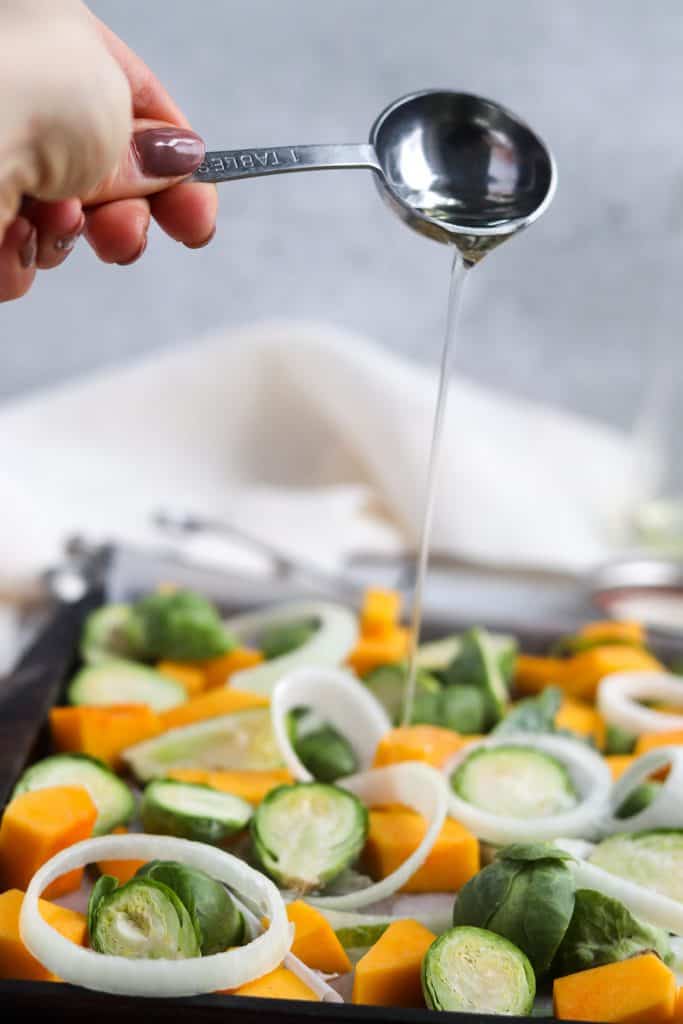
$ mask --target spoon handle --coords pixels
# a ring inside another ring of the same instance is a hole
[[[381,171],[373,145],[367,144],[343,144],[339,145],[313,145],[206,152],[203,162],[189,180],[215,183],[271,174],[328,169],[365,168]]]

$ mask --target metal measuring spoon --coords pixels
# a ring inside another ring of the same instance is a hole
[[[469,94],[440,90],[426,90],[401,97],[384,110],[375,121],[367,144],[311,145],[208,152],[191,180],[220,182],[270,174],[329,169],[366,168],[374,171],[378,190],[390,207],[413,229],[441,242],[455,244],[469,263],[477,262],[487,251],[537,219],[549,205],[556,187],[556,167],[551,153],[540,138],[520,119],[497,103]]]

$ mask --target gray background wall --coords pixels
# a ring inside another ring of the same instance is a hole
[[[460,362],[462,371],[490,384],[595,412],[619,424],[629,422],[654,340],[675,349],[682,315],[683,229],[683,11],[678,0],[516,0],[373,0],[144,0],[93,0],[92,7],[157,70],[212,148],[363,139],[376,113],[398,94],[434,84],[480,92],[511,105],[549,139],[558,160],[561,182],[554,205],[541,224],[494,254],[472,276],[465,305]],[[437,361],[450,259],[444,249],[405,230],[380,203],[368,174],[342,172],[224,184],[218,234],[210,248],[192,253],[154,231],[146,257],[131,269],[100,266],[83,242],[63,268],[44,275],[29,298],[0,308],[0,398],[198,335],[210,328],[272,316],[312,317],[349,325],[418,360]]]

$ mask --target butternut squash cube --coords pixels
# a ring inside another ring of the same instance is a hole
[[[386,636],[399,622],[402,603],[402,595],[396,591],[371,588],[365,591],[360,617],[361,636],[368,637]]]
[[[163,729],[171,729],[249,708],[268,706],[269,700],[263,695],[235,689],[231,687],[219,687],[163,712],[159,716]]]
[[[180,683],[184,688],[189,698],[197,696],[205,690],[207,684],[205,672],[194,664],[164,660],[157,663],[156,670],[161,674]]]
[[[408,655],[409,637],[409,629],[399,626],[395,626],[376,636],[369,636],[361,635],[354,648],[347,657],[347,663],[360,677],[381,665],[392,664],[402,661]]]
[[[567,660],[550,657],[543,657],[524,654],[519,654],[515,664],[514,687],[520,696],[536,695],[549,686],[562,686]]]
[[[578,653],[566,660],[564,674],[559,683],[568,695],[584,700],[594,701],[600,681],[609,674],[622,671],[664,671],[664,666],[651,655],[643,649],[622,644],[615,644],[597,647]]]
[[[120,753],[130,746],[159,734],[163,729],[158,715],[146,704],[123,705],[55,707],[50,710],[49,718],[53,744],[58,751],[88,754],[98,758],[113,767],[117,766]]]
[[[645,629],[640,622],[626,620],[605,620],[588,623],[579,630],[579,636],[594,641],[609,643],[614,640],[631,643],[637,645],[644,645],[646,638]]]
[[[674,730],[670,731],[655,733],[643,733],[638,737],[634,751],[634,755],[637,757],[659,747],[673,745],[679,745],[683,744],[683,730]],[[682,709],[678,709],[679,714]]]
[[[441,831],[425,862],[402,887],[400,891],[414,893],[441,892],[456,892],[480,870],[480,850],[477,838],[457,821],[447,818]],[[424,818],[412,810],[399,806],[385,809],[371,809],[369,813],[369,831],[363,855],[364,863],[372,878],[381,879],[395,871],[417,847],[425,834],[427,826]]]
[[[207,689],[224,686],[228,683],[232,675],[242,670],[253,667],[263,662],[264,656],[260,651],[242,647],[237,647],[223,655],[197,663],[204,673]]]
[[[570,697],[565,697],[555,717],[556,726],[566,729],[593,740],[599,750],[604,749],[606,738],[606,723],[602,716],[595,708],[584,702]]]
[[[342,945],[330,924],[321,912],[300,899],[287,905],[287,916],[295,926],[295,933],[291,952],[308,966],[328,974],[343,974],[352,971],[352,965]]]
[[[60,786],[25,792],[14,798],[5,809],[0,826],[0,887],[25,890],[36,871],[57,852],[79,841],[90,837],[97,817],[97,808],[87,790],[80,786]],[[48,899],[72,891],[80,886],[83,872],[81,868],[69,872],[52,882],[43,894]]]
[[[635,759],[635,755],[609,755],[604,758],[611,772],[613,781],[617,781],[631,765]]]
[[[599,1021],[608,1024],[664,1024],[672,1020],[677,994],[676,980],[672,971],[652,952],[555,979],[553,987],[554,1011],[559,1019],[578,1021]]]
[[[168,777],[181,781],[202,784],[240,797],[253,805],[258,805],[272,788],[295,781],[291,773],[284,769],[279,769],[256,771],[222,770],[188,769],[173,769],[168,772]]]
[[[407,919],[394,922],[389,926],[379,939],[357,963],[354,976],[352,1003],[359,1004],[405,1007],[424,1007],[421,984],[421,967],[423,958],[436,936],[417,921]]]
[[[139,868],[143,866],[146,862],[145,860],[115,860],[111,859],[97,862],[97,867],[101,875],[110,875],[116,878],[121,886],[134,876]],[[113,834],[128,834],[128,829],[122,826],[119,826],[113,829]]]
[[[24,895],[23,891],[14,888],[0,894],[0,978],[19,980],[56,981],[60,980],[31,955],[21,940],[19,929],[19,917]],[[63,936],[78,945],[85,945],[87,937],[87,921],[85,916],[73,910],[63,908],[44,899],[39,899],[39,909],[42,917]]]
[[[439,768],[465,745],[479,737],[471,735],[464,736],[452,730],[432,725],[413,725],[396,728],[385,734],[379,743],[375,755],[373,766],[378,767],[406,761],[422,761]]]
[[[287,968],[281,966],[259,978],[244,984],[230,993],[234,995],[255,997],[311,1001],[320,1001],[320,997],[300,979]]]

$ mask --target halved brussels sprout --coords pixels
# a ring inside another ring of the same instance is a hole
[[[479,927],[453,927],[435,940],[424,957],[422,968],[422,984],[424,997],[429,1008],[437,1010],[516,1015],[529,1015],[533,1006],[536,988],[534,972],[525,954],[505,938]]]
[[[539,818],[556,814],[574,807],[577,802],[577,794],[566,767],[556,758],[536,748],[518,745],[479,747],[466,757],[451,776],[452,789],[464,800],[491,813],[505,816],[523,818]]]
[[[287,654],[304,645],[318,628],[318,623],[314,620],[301,620],[303,621],[281,622],[273,623],[263,630],[258,639],[259,647],[267,661]]]
[[[116,659],[136,659],[142,656],[142,651],[136,645],[129,631],[132,612],[132,607],[127,604],[108,604],[90,613],[85,621],[81,637],[80,652],[83,661],[93,664],[103,660]]]
[[[322,887],[334,879],[357,858],[365,843],[368,829],[368,812],[362,803],[348,791],[335,786],[314,782],[280,786],[270,792],[256,810],[251,825],[254,848],[263,868],[279,885],[302,894]]]
[[[132,661],[111,659],[99,661],[80,670],[69,684],[67,694],[69,702],[74,705],[104,705],[133,703],[148,704],[156,711],[164,711],[187,701],[187,693],[182,684],[161,674],[146,666]]]
[[[145,787],[140,812],[145,831],[156,834],[176,836],[219,846],[246,826],[252,815],[252,806],[239,797],[199,784],[160,779],[151,782]]]
[[[175,892],[163,883],[144,878],[135,878],[119,888],[112,876],[101,876],[91,894],[88,913],[91,946],[96,952],[137,959],[184,959],[201,956],[200,941],[187,909]]]
[[[173,768],[202,768],[210,770],[241,770],[268,771],[283,767],[283,761],[272,728],[269,707],[257,707],[242,710],[177,728],[126,749],[122,756],[140,781],[167,776]]]
[[[474,628],[463,634],[459,652],[446,669],[440,672],[439,676],[447,686],[459,684],[472,685],[481,690],[486,704],[486,728],[490,728],[499,722],[504,716],[508,699],[506,678],[493,643],[492,636],[482,629]]]
[[[245,924],[243,916],[225,887],[202,871],[177,862],[153,860],[138,869],[136,877],[145,877],[161,883],[173,890],[186,908],[200,938],[202,955],[210,955],[241,944],[245,936]]]
[[[198,660],[216,657],[230,650],[235,644],[234,639],[224,626],[217,609],[205,598],[190,591],[179,590],[168,593],[154,593],[134,604],[127,628],[127,636],[134,649],[143,652],[143,656],[150,660],[167,659],[185,661]]]

